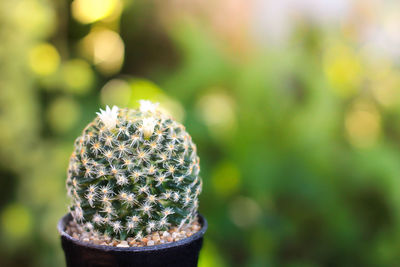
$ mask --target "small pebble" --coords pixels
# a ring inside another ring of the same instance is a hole
[[[116,246],[119,247],[129,247],[128,243],[126,242],[128,241],[122,241]]]
[[[166,231],[164,231],[162,237],[165,238],[171,235],[170,234],[170,233]]]

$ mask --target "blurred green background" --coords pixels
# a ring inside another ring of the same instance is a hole
[[[200,202],[200,211],[208,219],[209,227],[200,259],[199,267],[240,266],[399,266],[400,256],[400,71],[400,3],[395,1],[353,0],[245,0],[72,0],[0,0],[0,266],[65,266],[56,225],[57,221],[67,210],[68,201],[65,188],[66,170],[74,139],[104,105],[135,106],[141,98],[157,101],[180,122],[184,123],[198,146],[204,187]]]

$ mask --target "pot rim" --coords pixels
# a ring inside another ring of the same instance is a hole
[[[73,243],[75,243],[78,245],[100,250],[105,251],[117,251],[134,252],[138,252],[149,251],[147,252],[162,250],[180,246],[188,244],[195,240],[202,238],[208,228],[208,224],[205,218],[199,213],[198,214],[199,221],[202,226],[200,230],[191,236],[177,241],[152,246],[134,247],[116,247],[112,246],[98,245],[82,241],[74,238],[65,232],[65,227],[66,223],[72,220],[72,214],[68,213],[62,217],[59,221],[57,225],[58,232],[60,233],[61,237],[66,239]]]

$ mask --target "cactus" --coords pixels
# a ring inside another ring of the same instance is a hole
[[[181,227],[192,222],[197,217],[198,201],[198,196],[201,192],[202,182],[199,176],[199,159],[196,152],[196,147],[189,134],[185,131],[185,127],[160,111],[157,106],[149,101],[140,100],[140,109],[120,109],[115,106],[111,109],[107,106],[105,111],[101,110],[97,117],[84,129],[82,135],[77,138],[74,144],[75,148],[70,159],[67,175],[67,192],[71,199],[71,204],[69,208],[74,220],[88,231],[107,235],[114,238],[121,239],[132,237],[139,241],[145,235],[157,230],[165,230],[174,226]]]

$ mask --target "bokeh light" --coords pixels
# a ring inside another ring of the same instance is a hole
[[[77,102],[75,102],[72,98],[66,97],[60,97],[52,102],[48,109],[47,115],[49,124],[54,131],[59,132],[64,132],[70,130],[77,122],[80,116],[80,108]]]
[[[38,37],[46,37],[52,33],[57,26],[57,21],[55,17],[55,12],[52,6],[42,4],[35,0],[21,0],[19,1],[3,1],[4,10],[7,10],[7,14],[11,15],[12,21],[17,27],[22,29],[32,35],[36,35]]]
[[[261,214],[261,209],[257,202],[250,198],[242,196],[238,196],[230,203],[229,210],[230,217],[234,224],[242,228],[253,226],[256,224]]]
[[[74,59],[66,62],[62,64],[61,71],[61,75],[65,90],[72,93],[77,94],[84,94],[91,90],[95,80],[94,74],[90,66],[86,61],[79,59]]]
[[[208,127],[211,134],[217,138],[220,138],[226,136],[228,132],[233,133],[236,127],[236,123],[233,99],[228,95],[222,92],[213,92],[203,95],[198,101],[197,106],[198,112],[204,122]]]
[[[377,141],[380,135],[381,129],[381,122],[380,115],[377,110],[375,106],[371,103],[360,101],[353,105],[351,109],[346,116],[345,124],[348,138],[350,143],[355,146],[360,148],[364,148],[373,146]]]
[[[398,102],[399,104],[399,93],[398,89],[400,85],[400,79],[394,68],[389,62],[385,64],[378,64],[374,65],[374,69],[371,70],[369,75],[372,92],[378,102],[383,106],[387,108],[391,108],[395,107]]]
[[[31,68],[36,74],[44,76],[54,73],[57,69],[60,63],[60,56],[57,51],[55,47],[50,44],[46,43],[42,43],[37,45],[32,48],[29,54],[29,64]]]
[[[84,53],[88,55],[99,70],[101,72],[104,74],[110,75],[115,73],[119,71],[122,66],[124,57],[124,44],[118,33],[107,29],[101,28],[96,28],[89,33],[82,42],[82,49]]]
[[[82,23],[92,23],[99,20],[106,18],[111,15],[112,15],[114,11],[118,5],[119,0],[74,0],[71,4],[72,15],[73,15],[75,19]]]
[[[325,53],[324,66],[325,72],[330,82],[331,82],[333,91],[338,95],[342,97],[347,97],[351,96],[355,94],[359,88],[361,82],[361,78],[362,64],[360,61],[360,59],[353,49],[346,45],[341,43],[338,43],[329,48]]]
[[[113,79],[106,83],[101,90],[101,100],[104,105],[108,105],[111,106],[115,105],[123,107],[128,105],[131,97],[131,88],[128,82],[125,81],[120,79]]]

